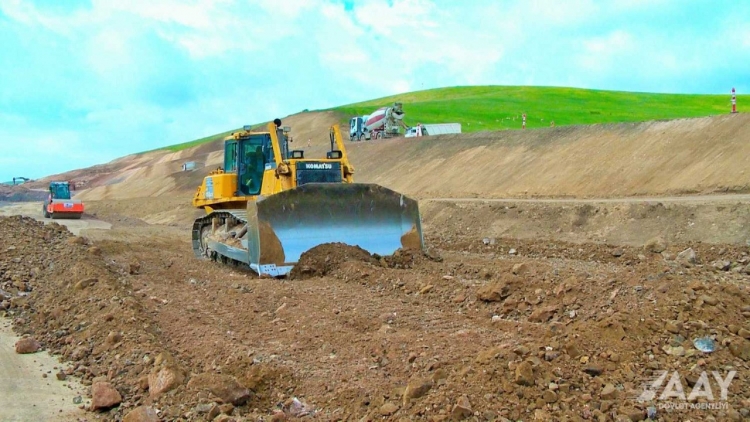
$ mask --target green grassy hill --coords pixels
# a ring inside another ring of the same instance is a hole
[[[461,123],[463,132],[486,131],[521,128],[521,115],[527,113],[527,128],[549,127],[552,120],[558,126],[656,120],[708,116],[728,113],[730,109],[730,95],[666,94],[642,93],[571,88],[520,86],[470,86],[433,89],[396,95],[324,110],[338,112],[345,116],[341,122],[344,128],[348,127],[348,117],[369,114],[380,107],[392,105],[396,101],[402,102],[405,114],[405,122],[409,127],[421,123]],[[161,150],[177,151],[219,139],[231,133],[234,129],[223,133],[163,148]],[[750,104],[750,95],[738,96],[739,104]]]
[[[419,123],[461,123],[463,132],[510,129],[519,129],[521,125],[521,115],[527,113],[527,128],[549,127],[552,120],[556,126],[620,122],[633,122],[726,114],[730,111],[730,95],[658,94],[548,87],[510,86],[476,86],[443,88],[407,93],[339,107],[332,109],[348,116],[369,114],[378,108],[399,101],[403,103],[406,124],[411,127]],[[750,96],[742,96],[737,100],[741,103],[746,103]]]
[[[145,154],[150,152],[159,151],[168,151],[175,152],[221,139],[227,136],[240,128],[236,128],[225,132],[205,137],[182,143],[164,147],[146,151],[142,152],[138,154]]]

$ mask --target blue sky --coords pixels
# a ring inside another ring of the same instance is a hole
[[[415,90],[458,85],[539,85],[672,93],[727,93],[734,85],[742,95],[750,92],[750,2],[671,0],[531,0],[511,1],[491,0],[445,1],[431,0],[89,0],[0,0],[0,182],[19,175],[34,178],[109,161],[120,156],[186,141],[308,109],[320,109]]]

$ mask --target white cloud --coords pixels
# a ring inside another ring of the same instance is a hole
[[[736,39],[737,43],[743,47],[750,48],[750,28],[738,29],[737,28],[735,32],[733,27],[733,31],[729,35],[730,39],[732,38]],[[736,32],[736,37],[731,34]]]
[[[126,0],[122,1],[96,0],[93,2],[94,10],[101,10],[108,14],[114,15],[123,13],[136,15],[146,20],[168,23],[172,23],[189,28],[201,30],[208,30],[221,25],[226,16],[223,12],[226,6],[233,2],[218,0],[203,0],[188,2],[177,0]]]
[[[529,21],[547,25],[552,24],[556,25],[569,26],[589,20],[597,15],[600,11],[600,6],[594,0],[568,0],[564,1],[554,0],[532,0],[530,1],[517,3],[514,14],[523,14]]]
[[[0,44],[8,54],[0,55],[0,80],[14,80],[0,92],[0,131],[3,139],[13,139],[40,126],[68,136],[64,139],[45,138],[50,142],[69,143],[84,139],[90,149],[133,152],[189,140],[302,110],[329,107],[418,89],[471,84],[511,84],[570,85],[608,89],[694,89],[710,77],[726,84],[719,76],[749,61],[750,37],[747,13],[727,13],[721,28],[696,17],[694,22],[683,19],[696,4],[665,0],[615,0],[611,2],[539,0],[454,2],[431,0],[357,0],[348,10],[340,0],[93,0],[89,6],[72,9],[63,1],[48,7],[21,0],[0,0]],[[673,22],[675,11],[684,13]],[[730,82],[742,88],[742,80]]]
[[[604,37],[599,37],[584,41],[585,47],[588,53],[597,54],[612,55],[625,50],[629,50],[634,46],[632,34],[622,31],[615,31]]]
[[[652,10],[657,9],[669,4],[671,0],[610,0],[609,7],[615,12],[619,13],[625,11],[631,11]]]
[[[359,24],[370,29],[374,35],[384,35],[390,37],[401,37],[406,35],[402,32],[420,32],[428,28],[434,28],[439,25],[433,18],[438,7],[432,2],[427,0],[395,0],[391,2],[384,0],[371,0],[358,4],[355,10],[356,19]]]
[[[606,71],[622,64],[622,61],[631,54],[636,44],[632,35],[624,31],[615,31],[605,36],[588,39],[582,41],[583,49],[579,56],[579,61],[583,68],[592,71]]]

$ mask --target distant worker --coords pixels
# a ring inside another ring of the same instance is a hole
[[[307,145],[309,147],[311,147],[311,140],[312,139],[308,138]]]

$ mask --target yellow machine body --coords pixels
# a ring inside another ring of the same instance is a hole
[[[331,147],[324,158],[306,158],[303,151],[289,149],[289,128],[282,128],[278,118],[264,133],[244,129],[225,138],[224,166],[207,175],[193,197],[193,205],[206,210],[207,215],[196,220],[193,227],[193,247],[197,256],[219,260],[226,263],[246,264],[258,273],[282,276],[290,271],[302,253],[319,244],[338,242],[359,246],[373,253],[385,255],[404,247],[423,248],[419,211],[416,201],[378,185],[353,183],[354,168],[349,162],[338,126],[332,126],[329,135]]]

